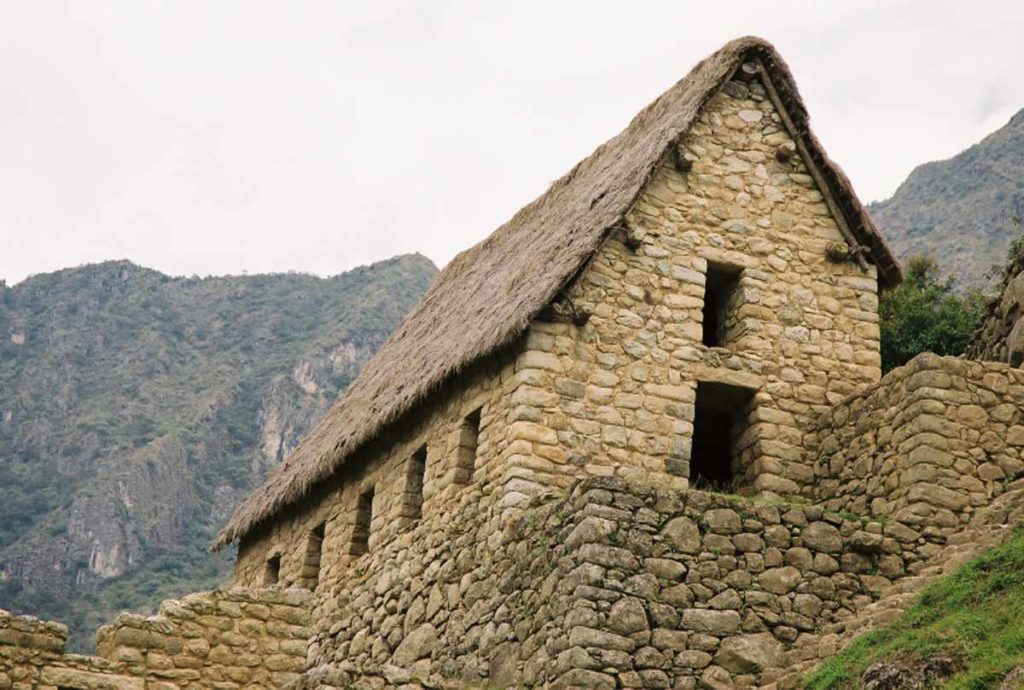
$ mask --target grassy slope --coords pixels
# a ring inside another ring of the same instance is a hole
[[[858,687],[857,679],[873,662],[896,657],[915,657],[922,660],[937,655],[948,655],[960,660],[963,669],[938,687],[950,690],[984,690],[994,688],[1011,669],[1024,664],[1024,530],[1020,530],[1011,541],[983,554],[954,573],[930,585],[922,594],[911,610],[893,624],[863,636],[812,674],[805,686],[810,690],[843,690]]]

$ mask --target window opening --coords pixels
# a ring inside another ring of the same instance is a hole
[[[274,555],[267,559],[266,564],[264,578],[264,586],[270,587],[278,584],[280,576],[281,556],[279,555]]]
[[[350,555],[360,555],[366,553],[369,549],[369,539],[373,515],[374,489],[372,487],[360,495],[357,504],[350,551]]]
[[[728,340],[729,331],[735,325],[731,322],[734,317],[736,296],[738,292],[739,282],[742,271],[740,267],[709,263],[706,275],[705,292],[703,308],[703,330],[702,343],[708,347],[725,346]]]
[[[325,535],[326,523],[321,523],[310,532],[307,542],[306,556],[304,566],[304,578],[306,582],[306,587],[311,590],[315,589],[318,585],[322,559],[322,552],[324,539]]]
[[[470,481],[474,472],[479,443],[479,439],[481,427],[481,409],[477,409],[465,417],[460,429],[459,442],[455,482],[459,484],[464,484]]]
[[[406,473],[406,485],[403,503],[403,511],[402,516],[410,520],[419,520],[422,516],[422,509],[424,498],[424,485],[427,461],[427,447],[423,446],[412,455],[408,462]]]

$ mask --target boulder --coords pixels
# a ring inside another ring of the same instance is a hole
[[[804,546],[812,550],[825,553],[840,553],[843,548],[843,541],[839,530],[834,526],[821,521],[813,522],[803,529],[800,536]]]
[[[781,667],[784,662],[784,646],[768,632],[754,634],[735,636],[723,640],[714,658],[715,664],[735,674],[757,673],[764,669],[769,668]]]
[[[430,624],[424,624],[414,630],[401,641],[392,657],[392,662],[399,667],[408,667],[416,661],[430,656],[438,644],[438,637],[436,629]]]
[[[785,594],[793,590],[802,578],[800,571],[791,566],[784,566],[767,570],[758,576],[758,581],[765,590],[774,594]]]

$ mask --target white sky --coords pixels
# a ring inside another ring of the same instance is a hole
[[[687,72],[694,63],[730,39],[751,32],[773,41],[794,70],[819,136],[866,201],[888,197],[917,163],[953,155],[999,126],[1024,105],[1024,4],[1016,0],[954,0],[634,2],[324,0],[226,0],[110,1],[0,0],[0,278],[13,284],[29,274],[121,257],[173,274],[215,274],[296,270],[328,275],[399,253],[421,251],[440,265],[496,228],[599,144],[622,129],[636,112]]]

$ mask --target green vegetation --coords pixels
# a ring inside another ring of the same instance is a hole
[[[858,680],[866,669],[875,662],[894,659],[920,663],[939,657],[951,659],[956,671],[937,686],[949,690],[987,690],[997,686],[1000,680],[1013,668],[1024,665],[1024,531],[1020,531],[1008,543],[987,552],[975,560],[929,586],[910,610],[893,624],[862,636],[841,653],[824,664],[806,681],[807,690],[847,690],[859,687]]]
[[[159,600],[223,583],[230,571],[231,555],[210,556],[208,546],[235,506],[299,440],[419,299],[437,272],[423,256],[404,256],[326,279],[297,274],[210,278],[172,278],[121,260],[33,277],[13,287],[0,286],[0,608],[61,620],[72,629],[72,650],[87,649],[95,627],[123,609],[150,611]]]
[[[884,372],[904,364],[921,352],[932,352],[942,355],[961,355],[983,317],[985,299],[978,290],[970,290],[965,295],[954,291],[955,277],[941,277],[939,267],[933,259],[922,256],[913,256],[905,263],[903,283],[882,297],[879,307],[882,367]]]

